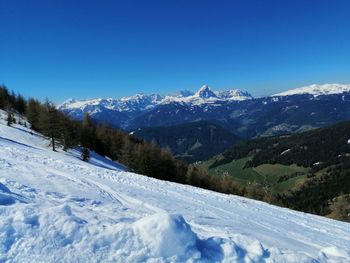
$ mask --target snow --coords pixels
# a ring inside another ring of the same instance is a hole
[[[178,103],[183,103],[187,105],[193,106],[198,105],[203,105],[207,104],[208,105],[218,106],[221,105],[216,103],[231,101],[241,101],[250,99],[254,98],[247,92],[236,90],[214,91],[207,85],[203,85],[195,94],[186,96],[179,96],[175,97],[171,96],[167,96],[159,103],[163,104],[167,104],[175,102]]]
[[[221,98],[223,99],[241,101],[250,99],[254,99],[253,98],[250,93],[236,89],[231,90],[221,91],[216,92],[216,95]]]
[[[213,91],[208,85],[204,85],[194,94],[187,91],[182,91],[177,94],[164,96],[157,94],[146,95],[142,93],[127,97],[123,97],[119,99],[111,99],[113,98],[103,99],[100,98],[88,100],[79,100],[69,99],[58,106],[59,109],[65,111],[77,111],[88,112],[91,114],[100,112],[104,109],[116,111],[120,112],[124,111],[129,112],[140,111],[150,109],[160,104],[181,103],[192,105],[197,105],[208,104],[220,101],[240,101],[250,99],[253,97],[247,92],[238,90],[218,91]]]
[[[130,97],[123,97],[119,99],[108,98],[106,99],[96,98],[98,99],[79,100],[69,99],[64,102],[57,107],[61,110],[77,110],[93,114],[95,112],[100,112],[104,109],[116,111],[126,111],[130,112],[135,111],[148,109],[148,108],[158,104],[162,99],[161,95],[155,94],[148,95],[142,94],[137,94]]]
[[[19,125],[7,127],[4,120],[0,118],[0,262],[350,262],[350,224],[274,206],[265,203],[231,195],[226,195],[188,186],[158,180],[127,172],[119,165],[94,153],[90,163],[80,161],[78,148],[67,153],[62,151],[52,152],[48,146],[49,142],[37,134]]]
[[[211,98],[217,98],[217,96],[211,89],[208,85],[203,85],[194,95],[195,97],[199,97],[204,99]]]
[[[287,96],[301,94],[308,94],[312,95],[316,97],[322,95],[341,94],[345,92],[350,92],[350,84],[324,84],[322,85],[314,84],[312,85],[298,88],[290,90],[273,95],[274,96]]]

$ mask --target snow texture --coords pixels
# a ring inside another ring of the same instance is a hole
[[[19,125],[7,127],[3,118],[0,122],[0,262],[350,262],[350,224],[274,206],[265,203],[231,195],[225,195],[197,188],[158,180],[127,172],[120,165],[93,153],[90,163],[80,161],[78,149],[67,153],[62,151],[52,152],[48,146],[49,142],[37,134]]]

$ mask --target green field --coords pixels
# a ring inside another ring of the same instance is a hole
[[[200,166],[208,170],[211,175],[221,176],[227,174],[233,178],[236,181],[243,185],[246,185],[250,183],[254,182],[271,187],[274,192],[279,193],[288,193],[288,190],[294,187],[298,183],[306,178],[306,173],[308,172],[308,168],[301,167],[294,164],[292,165],[270,164],[265,164],[252,168],[244,168],[245,164],[249,159],[248,157],[246,158],[238,159],[226,164],[213,168],[209,169],[209,166],[216,160],[214,159],[201,163]],[[294,176],[286,181],[278,182],[279,178],[283,176]]]

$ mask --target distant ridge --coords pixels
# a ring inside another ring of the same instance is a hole
[[[315,84],[298,88],[275,94],[272,96],[287,96],[292,95],[307,94],[315,96],[327,95],[336,94],[340,94],[346,92],[350,92],[350,84],[340,84],[334,83],[336,84],[325,84],[321,85]]]
[[[94,113],[105,109],[122,112],[133,112],[152,108],[157,105],[171,103],[175,102],[179,103],[183,103],[191,105],[196,105],[210,103],[217,101],[240,101],[254,98],[248,92],[235,89],[234,90],[218,91],[213,91],[208,85],[204,85],[196,91],[194,94],[189,91],[181,91],[173,95],[169,95],[163,96],[159,94],[154,94],[146,95],[141,93],[128,97],[123,97],[119,99],[109,98],[105,99],[101,98],[81,100],[68,99],[57,107],[61,110],[79,110],[83,111],[90,110],[89,108],[94,108]]]

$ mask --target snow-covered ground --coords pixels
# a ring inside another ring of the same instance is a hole
[[[95,154],[89,163],[81,162],[78,151],[64,152],[52,152],[48,146],[48,141],[20,125],[6,126],[4,120],[0,120],[0,262],[350,262],[350,224],[298,212],[235,196],[221,194],[192,187],[158,180],[127,172],[119,165]]]

